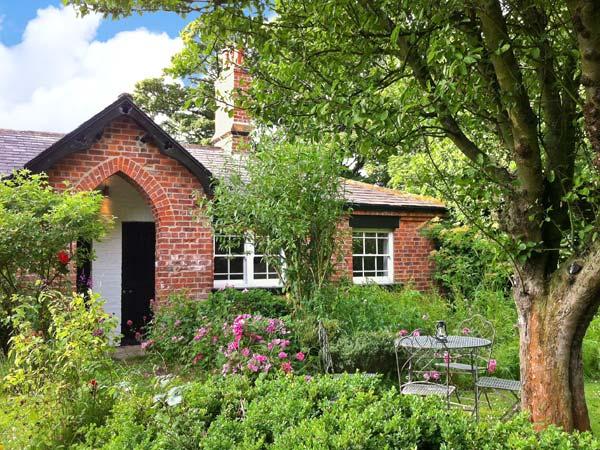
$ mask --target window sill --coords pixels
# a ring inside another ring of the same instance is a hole
[[[387,277],[353,277],[353,283],[361,285],[368,284],[389,285],[394,284],[393,278]]]
[[[242,280],[215,280],[213,283],[213,289],[222,289],[231,288],[238,289],[263,288],[267,288],[271,289],[284,287],[281,282],[272,280],[266,280],[254,281],[250,283],[245,282]]]

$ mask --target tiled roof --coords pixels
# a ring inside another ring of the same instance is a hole
[[[443,203],[433,198],[406,193],[362,182],[351,180],[345,180],[345,194],[349,203],[356,207],[376,209],[422,209],[443,211],[445,208]],[[32,159],[65,135],[57,133],[0,129],[0,175],[9,174],[12,170],[21,168]],[[188,144],[181,144],[188,152],[217,178],[221,178],[237,168],[243,167],[244,157],[232,156],[221,148]]]
[[[25,164],[62,137],[65,134],[57,133],[30,131],[21,131],[4,129],[0,129],[0,175],[4,175],[9,173],[16,169],[23,168]]]

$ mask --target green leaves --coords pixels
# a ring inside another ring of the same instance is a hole
[[[283,278],[286,287],[298,302],[305,303],[326,284],[333,270],[335,251],[337,247],[338,224],[345,210],[342,183],[340,178],[341,162],[336,150],[329,145],[298,142],[286,143],[285,136],[277,134],[273,136],[263,136],[257,152],[251,154],[239,164],[233,162],[231,176],[220,180],[215,189],[215,201],[208,206],[216,233],[228,236],[247,236],[261,247],[269,262]],[[222,244],[226,246],[236,244],[226,240]]]

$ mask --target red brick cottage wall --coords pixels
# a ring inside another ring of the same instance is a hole
[[[152,210],[156,228],[155,298],[159,301],[166,299],[169,293],[184,289],[194,298],[205,298],[213,287],[213,246],[212,231],[207,220],[199,220],[195,203],[194,194],[204,195],[204,190],[196,177],[179,162],[159,152],[158,148],[151,142],[144,143],[141,138],[146,134],[133,120],[125,117],[114,120],[105,128],[101,138],[88,149],[74,153],[62,159],[47,171],[51,184],[60,189],[65,181],[79,190],[93,190],[112,175],[120,175],[132,184],[140,193]]]
[[[434,266],[429,254],[434,250],[434,243],[430,240],[421,235],[421,229],[432,219],[440,214],[424,212],[384,212],[353,210],[352,215],[387,216],[399,217],[399,227],[394,230],[393,237],[393,266],[394,282],[407,284],[419,290],[425,291],[432,288],[432,275]],[[352,279],[352,230],[349,224],[349,218],[345,218],[340,225],[342,240],[341,250],[343,257],[342,263],[338,265],[338,276]]]

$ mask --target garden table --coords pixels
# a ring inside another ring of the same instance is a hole
[[[463,352],[467,352],[470,360],[470,365],[475,369],[471,371],[474,380],[474,413],[477,420],[479,416],[478,368],[476,363],[477,353],[480,349],[488,347],[492,345],[492,341],[490,340],[478,337],[465,335],[461,336],[457,335],[451,335],[444,338],[439,338],[435,336],[410,336],[397,339],[395,343],[397,347],[425,349],[446,351],[449,353],[453,350],[459,350]],[[451,369],[451,362],[443,365]]]

